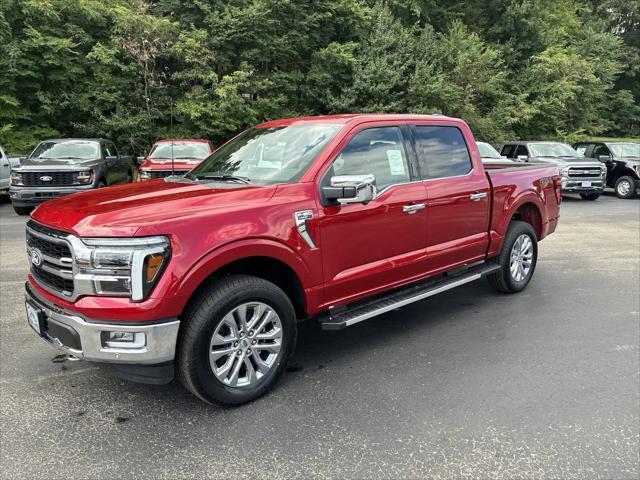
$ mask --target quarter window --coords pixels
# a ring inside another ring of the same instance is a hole
[[[329,175],[357,175],[374,174],[378,191],[392,185],[409,182],[411,177],[408,163],[403,144],[402,136],[398,127],[381,127],[367,129],[358,133],[351,139],[333,162]]]
[[[419,155],[420,166],[423,177],[428,178],[438,178],[460,176],[469,173],[472,168],[470,156],[464,139],[459,129],[455,127],[445,126],[416,126],[416,144]]]

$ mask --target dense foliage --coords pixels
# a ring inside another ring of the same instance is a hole
[[[27,152],[41,138],[59,136],[98,136],[112,138],[132,152],[141,153],[157,137],[169,137],[172,111],[176,137],[207,137],[218,144],[243,128],[262,120],[286,116],[340,112],[430,112],[462,117],[469,121],[478,137],[496,143],[508,138],[535,137],[572,139],[587,135],[638,136],[640,117],[640,0],[377,0],[0,0],[0,142],[10,152]]]

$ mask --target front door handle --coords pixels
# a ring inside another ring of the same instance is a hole
[[[478,201],[483,198],[487,197],[487,193],[485,192],[482,192],[478,193],[470,194],[469,197],[472,201]]]
[[[418,203],[420,204],[415,204],[407,205],[403,206],[403,212],[411,214],[425,208],[425,204],[423,203]]]

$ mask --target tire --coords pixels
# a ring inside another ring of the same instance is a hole
[[[602,195],[599,193],[584,193],[579,195],[583,198],[581,199],[592,201],[596,200]]]
[[[101,180],[98,181],[98,183],[96,187],[97,189],[104,188],[107,186],[105,181],[101,179]]]
[[[534,273],[537,262],[537,255],[538,251],[536,234],[530,224],[520,221],[512,221],[508,228],[501,251],[496,261],[502,268],[501,270],[488,276],[487,279],[490,285],[498,291],[506,293],[515,293],[521,291],[528,285]],[[512,273],[512,268],[511,257],[514,246],[523,236],[528,238],[530,242],[530,252],[531,252],[528,271],[516,271],[517,275]],[[522,278],[518,277],[522,273]]]
[[[34,207],[22,207],[13,205],[13,208],[16,214],[23,216],[28,215],[33,211]]]
[[[125,183],[132,183],[133,181],[133,175],[131,171],[130,170],[127,174],[126,178]]]
[[[260,278],[244,275],[234,275],[215,281],[187,311],[184,317],[182,330],[178,343],[176,366],[178,380],[192,393],[207,403],[222,406],[236,406],[255,400],[270,390],[283,372],[294,350],[297,336],[295,311],[290,300],[282,290],[272,283]],[[269,320],[264,327],[242,333],[243,329],[241,320],[242,305],[246,305],[247,326],[255,317]],[[279,350],[272,358],[273,351],[258,348],[268,344],[272,347],[277,340],[267,340],[258,338],[278,334],[278,324],[280,329]],[[232,352],[221,355],[220,352]],[[237,330],[232,330],[234,324]]]
[[[625,199],[629,199],[634,198],[636,193],[636,189],[634,179],[630,176],[622,176],[616,181],[615,188],[615,192],[618,198]]]

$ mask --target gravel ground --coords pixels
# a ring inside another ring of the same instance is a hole
[[[1,274],[0,357],[0,478],[106,478],[144,476],[148,478],[276,478],[280,477],[351,478],[639,478],[640,201],[604,196],[594,202],[565,198],[559,230],[540,244],[540,260],[533,282],[523,293],[511,296],[496,294],[481,281],[337,332],[322,332],[313,322],[302,324],[297,352],[290,368],[273,393],[247,406],[230,410],[208,407],[192,397],[176,383],[160,387],[123,382],[92,363],[68,361],[35,337],[25,322],[23,288],[27,265],[24,249],[24,218],[16,217],[8,203],[0,205]]]

